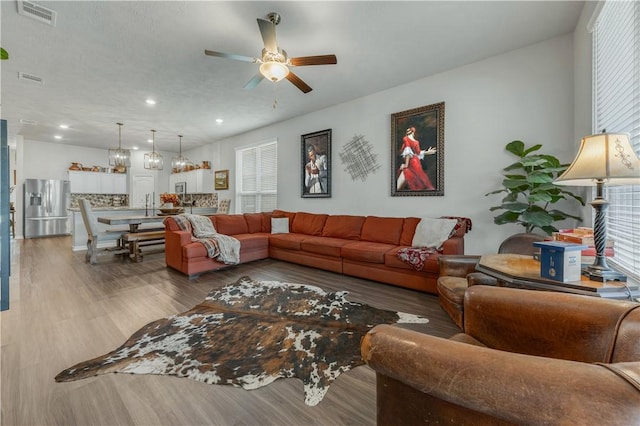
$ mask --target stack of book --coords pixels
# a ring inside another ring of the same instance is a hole
[[[583,264],[591,264],[595,261],[596,251],[594,244],[594,234],[592,228],[580,227],[573,229],[564,229],[553,234],[553,239],[557,241],[562,241],[585,245],[589,247],[583,249],[581,255]],[[614,257],[614,240],[607,239],[605,247],[605,257]]]

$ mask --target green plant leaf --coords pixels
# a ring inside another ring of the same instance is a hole
[[[520,215],[517,213],[507,211],[499,215],[494,218],[494,223],[499,225],[509,223],[519,223],[519,219]]]
[[[523,142],[518,140],[514,140],[506,145],[505,149],[509,152],[519,157],[523,157],[525,155],[524,150],[524,146],[525,146]]]
[[[0,60],[7,60],[9,58],[9,54],[8,53],[4,48],[0,48]]]
[[[543,192],[540,192],[536,193],[531,193],[527,198],[530,203],[545,202],[550,202],[554,199],[553,198],[550,194]]]
[[[545,211],[535,211],[533,212],[526,212],[522,214],[522,220],[532,224],[537,227],[541,227],[550,225],[554,222],[554,217]]]
[[[524,155],[528,155],[530,153],[538,150],[541,149],[542,145],[541,144],[537,144],[523,151]]]

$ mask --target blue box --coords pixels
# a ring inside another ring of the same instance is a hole
[[[534,242],[533,245],[541,248],[540,259],[541,269],[540,273],[541,277],[562,282],[579,281],[581,277],[581,251],[589,246],[574,243],[559,241],[544,241],[542,242]]]

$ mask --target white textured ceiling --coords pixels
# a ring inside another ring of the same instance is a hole
[[[8,121],[10,142],[19,134],[27,139],[102,148],[117,146],[117,122],[122,122],[123,148],[137,145],[146,150],[151,128],[156,129],[156,149],[175,152],[178,148],[178,134],[183,134],[184,150],[327,107],[573,31],[584,3],[580,1],[417,2],[345,1],[334,2],[146,1],[34,1],[57,12],[55,28],[17,14],[17,1],[5,0],[1,2],[1,44],[9,53],[11,59],[1,62],[1,116]],[[277,42],[291,57],[330,54],[337,55],[338,65],[295,67],[294,72],[314,89],[306,95],[286,80],[275,84],[265,80],[252,90],[242,88],[256,72],[259,65],[203,55],[206,49],[259,58],[263,45],[256,21],[274,10],[283,16],[277,28]],[[42,85],[16,78],[21,71],[45,79]],[[154,107],[144,104],[148,97],[158,100]],[[62,132],[57,125],[67,123],[71,128]],[[35,121],[36,125],[19,123],[21,119]],[[222,125],[216,124],[216,117],[225,120]],[[62,140],[53,139],[56,134],[64,136]]]

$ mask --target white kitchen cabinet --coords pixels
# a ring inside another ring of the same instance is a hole
[[[75,171],[69,171],[70,191],[72,193],[92,193],[90,194],[100,193],[100,179],[99,177],[100,173],[93,172]]]
[[[186,194],[203,193],[214,193],[214,184],[213,171],[210,169],[197,169],[190,171],[171,174],[169,179],[170,191],[175,192],[175,184],[183,182],[186,183]]]
[[[127,194],[127,174],[105,173],[98,173],[100,176],[100,193],[107,194]]]
[[[127,174],[91,172],[79,171],[69,171],[70,193],[110,194],[127,194]]]

